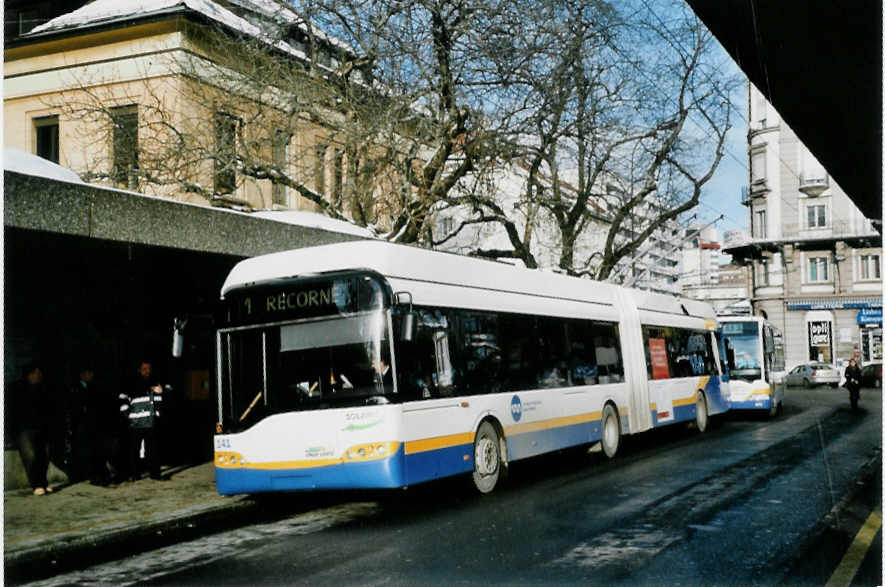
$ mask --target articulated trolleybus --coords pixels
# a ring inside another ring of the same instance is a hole
[[[719,318],[722,338],[725,346],[725,360],[730,374],[729,386],[731,409],[742,410],[767,411],[772,418],[781,410],[784,399],[784,388],[785,364],[783,339],[779,330],[764,318],[757,316],[724,316]]]
[[[491,492],[510,462],[567,447],[600,443],[607,457],[616,454],[621,436],[679,422],[692,422],[704,431],[711,416],[728,410],[727,392],[722,381],[715,318],[709,305],[490,261],[381,242],[363,241],[307,248],[248,259],[235,266],[223,286],[224,323],[217,332],[218,422],[215,444],[216,481],[220,494],[316,489],[403,487],[461,473],[471,475],[479,492]]]

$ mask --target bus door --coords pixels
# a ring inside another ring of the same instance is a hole
[[[644,352],[629,352],[633,350],[639,350],[643,348],[643,340],[639,312],[631,295],[616,298],[615,304],[621,315],[620,331],[624,365],[626,388],[629,394],[628,402],[629,414],[628,418],[630,434],[652,429],[651,408],[651,401],[649,395],[649,388]]]

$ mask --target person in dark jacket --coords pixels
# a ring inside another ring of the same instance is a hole
[[[72,441],[72,460],[74,475],[72,481],[87,479],[94,485],[104,486],[109,484],[110,478],[108,467],[109,449],[115,409],[113,401],[95,381],[94,372],[91,367],[84,365],[80,370],[78,381],[68,391],[68,412]]]
[[[152,364],[148,361],[142,361],[139,366],[137,377],[128,400],[128,417],[130,436],[131,473],[133,481],[140,478],[140,462],[143,458],[147,462],[150,478],[161,480],[160,446],[158,436],[159,419],[163,416],[163,387],[152,373]]]
[[[6,422],[16,427],[16,436],[19,451],[26,474],[34,495],[42,495],[52,492],[52,487],[48,484],[47,477],[49,465],[49,442],[53,424],[53,411],[55,402],[45,381],[42,369],[38,364],[30,364],[24,368],[22,379],[14,384],[11,389],[12,397],[13,413],[7,417]]]
[[[846,381],[844,386],[848,389],[852,410],[858,410],[858,405],[861,383],[861,369],[853,358],[849,360],[849,364],[844,373]]]

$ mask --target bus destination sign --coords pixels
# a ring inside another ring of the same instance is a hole
[[[241,292],[231,292],[227,308],[226,316],[228,324],[244,324],[333,315],[349,311],[352,305],[351,284],[349,279],[338,282],[328,281],[296,284],[281,286],[251,289]]]

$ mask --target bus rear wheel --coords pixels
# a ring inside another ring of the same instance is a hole
[[[479,426],[474,443],[474,469],[472,477],[474,485],[479,492],[485,494],[490,493],[496,486],[501,475],[502,464],[501,441],[496,429],[492,424],[486,421]]]
[[[697,395],[696,406],[696,414],[695,425],[699,433],[703,433],[707,430],[709,423],[709,419],[706,399],[704,394],[699,391]]]
[[[610,404],[606,404],[603,410],[601,426],[602,429],[601,440],[602,449],[606,457],[610,459],[616,455],[619,446],[620,434],[620,422],[615,408]]]

